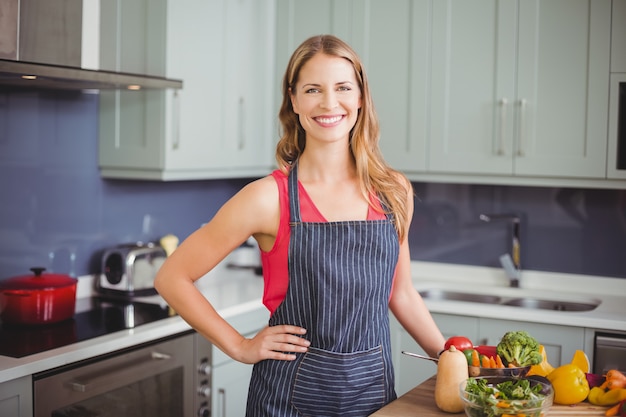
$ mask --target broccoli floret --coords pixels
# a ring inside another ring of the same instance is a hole
[[[543,359],[540,350],[540,346],[537,340],[530,335],[525,331],[512,331],[504,334],[497,346],[497,353],[508,365],[512,364],[517,367],[523,367],[531,365],[535,365],[541,363]]]

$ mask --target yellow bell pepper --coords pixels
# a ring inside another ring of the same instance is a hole
[[[540,353],[542,357],[542,362],[536,365],[532,365],[527,375],[529,376],[533,375],[537,375],[545,377],[554,370],[554,367],[548,362],[546,353],[544,345],[540,345]]]
[[[585,400],[590,392],[589,384],[588,384],[585,373],[578,367],[572,364],[566,364],[556,368],[547,375],[547,379],[552,383],[554,390],[554,402],[558,404],[567,405],[576,404]]]
[[[626,389],[620,389],[606,390],[600,387],[593,387],[590,391],[587,398],[588,402],[594,405],[607,406],[614,405],[618,403],[623,400],[626,400]]]

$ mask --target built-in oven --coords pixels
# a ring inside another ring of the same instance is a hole
[[[593,371],[597,374],[603,374],[612,369],[617,369],[626,372],[626,333],[610,332],[612,333],[596,332],[595,336],[594,351],[594,362]]]
[[[212,348],[210,342],[192,330],[180,334],[99,356],[95,358],[71,363],[33,375],[35,417],[67,416],[96,417],[154,416],[207,417],[211,416]],[[73,317],[62,322],[35,326],[18,326],[0,322],[0,355],[16,358],[26,358],[31,355],[124,331],[169,318],[175,313],[165,305],[140,301],[136,299],[95,296],[76,300],[76,312]]]
[[[194,416],[210,417],[211,345],[194,331],[185,334],[73,364],[40,373],[33,376],[34,417],[131,417],[148,416],[153,417]]]
[[[116,351],[90,359],[69,364],[33,375],[33,403],[36,417],[136,417],[141,416],[160,417],[211,417],[212,344],[196,332],[190,331],[130,348]],[[89,300],[81,300],[81,310],[72,319],[62,323],[34,328],[0,326],[0,354],[15,357],[23,357],[50,349],[59,348],[70,344],[167,318],[171,313],[160,305],[130,301],[114,301],[96,298]]]

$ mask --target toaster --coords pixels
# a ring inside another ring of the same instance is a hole
[[[126,296],[138,296],[153,295],[157,293],[154,287],[154,280],[157,273],[167,256],[165,251],[161,246],[151,243],[146,244],[140,243],[119,245],[105,250],[102,256],[102,272],[97,281],[97,289],[99,293]]]

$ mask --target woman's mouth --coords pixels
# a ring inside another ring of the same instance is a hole
[[[342,120],[344,116],[342,115],[338,115],[336,116],[323,116],[315,117],[314,120],[320,124],[323,125],[333,125],[337,123]]]

